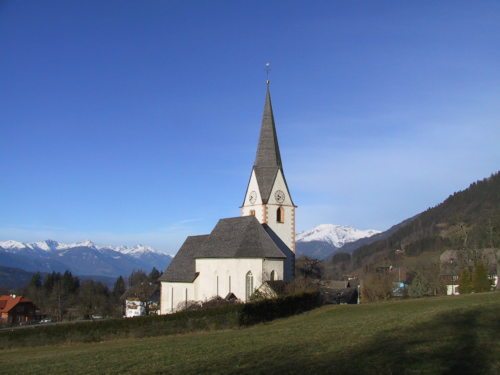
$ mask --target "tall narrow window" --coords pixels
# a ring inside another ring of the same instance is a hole
[[[172,286],[171,291],[171,312],[173,312],[173,296],[174,290]]]
[[[284,208],[280,206],[281,207],[278,207],[276,215],[278,224],[279,223],[284,223]]]
[[[250,270],[248,272],[246,275],[246,301],[249,301],[250,297],[253,293],[253,276]]]
[[[219,296],[219,276],[216,276],[216,295]]]
[[[229,293],[231,293],[231,276],[229,276]]]
[[[273,281],[277,279],[276,275],[276,271],[274,270],[273,270],[270,275],[270,280]]]
[[[185,307],[187,307],[188,299],[188,290],[186,287],[185,292]]]
[[[250,210],[250,216],[255,216],[255,210]]]

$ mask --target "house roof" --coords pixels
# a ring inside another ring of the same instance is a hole
[[[325,288],[332,289],[344,289],[349,287],[350,286],[349,281],[333,280],[325,280],[321,282],[321,286]]]
[[[1,295],[0,298],[0,313],[6,313],[8,312],[18,304],[21,303],[25,303],[27,302],[32,303],[32,301],[31,300],[21,296],[18,296],[14,297],[10,295]]]
[[[254,216],[242,216],[238,217],[221,219],[210,234],[195,257],[198,258],[284,258],[286,257],[259,222]]]
[[[195,262],[194,257],[200,249],[202,245],[210,235],[199,235],[197,236],[188,236],[185,241],[159,280],[161,281],[178,282],[185,282],[192,283],[196,277]]]
[[[188,237],[160,279],[160,281],[175,282],[185,282],[192,283],[196,278],[195,258],[269,258],[282,259],[286,258],[285,254],[280,250],[280,246],[276,243],[254,216],[243,216],[239,217],[221,219],[209,235],[195,236]]]

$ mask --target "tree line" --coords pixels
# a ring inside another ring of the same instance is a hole
[[[159,288],[159,278],[161,274],[155,267],[148,275],[142,270],[133,271],[126,279],[121,276],[117,278],[112,289],[100,281],[88,280],[82,280],[68,271],[62,273],[54,272],[43,275],[39,272],[34,274],[23,292],[25,296],[31,299],[40,310],[41,314],[55,321],[99,318],[104,317],[122,317],[124,313],[124,298],[136,298],[145,301],[153,295]]]

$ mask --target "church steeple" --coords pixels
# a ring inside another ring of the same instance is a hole
[[[269,84],[267,80],[266,94],[256,156],[241,210],[242,216],[254,215],[262,224],[266,224],[283,242],[290,250],[295,251],[295,207],[284,174],[272,105]]]
[[[265,102],[259,139],[254,167],[282,167],[281,158],[276,131],[269,86],[269,81],[267,81],[267,86]]]
[[[283,175],[283,169],[275,123],[268,80],[267,82],[265,102],[255,162],[253,167],[259,188],[261,198],[263,203],[268,203],[277,175],[280,170]]]

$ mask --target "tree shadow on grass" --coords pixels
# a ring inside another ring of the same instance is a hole
[[[259,348],[225,360],[210,359],[207,364],[206,372],[226,373],[279,374],[425,374],[500,374],[500,350],[498,342],[500,335],[500,323],[497,310],[492,308],[460,310],[438,315],[427,322],[418,324],[411,328],[384,331],[367,340],[367,342],[352,350],[340,352],[333,349],[312,348],[305,345],[284,345],[283,347]],[[341,340],[345,338],[340,337],[333,339]]]

